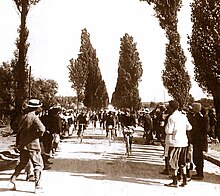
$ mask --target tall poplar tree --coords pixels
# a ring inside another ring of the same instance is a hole
[[[86,29],[83,29],[81,33],[81,44],[79,53],[77,59],[72,59],[70,60],[70,64],[68,65],[69,73],[69,78],[71,83],[72,81],[72,88],[76,90],[77,96],[77,109],[79,105],[79,103],[82,103],[85,97],[84,91],[85,93],[85,86],[88,76],[88,59],[89,59],[87,51],[89,46],[90,46],[90,39],[89,37]]]
[[[81,39],[81,43],[80,52],[77,59],[75,60],[70,60],[70,65],[68,66],[70,73],[70,81],[72,82],[72,86],[77,92],[78,99],[82,100],[85,106],[92,110],[98,110],[102,108],[102,107],[106,107],[108,103],[108,95],[105,83],[103,79],[102,78],[101,72],[98,64],[99,62],[97,57],[96,56],[96,51],[93,47],[90,41],[90,35],[87,30],[86,28],[82,30]]]
[[[141,99],[139,95],[139,91],[138,88],[141,77],[143,73],[142,66],[136,46],[137,44],[133,42],[133,37],[128,35],[126,32],[125,34],[121,39],[120,53],[118,68],[118,76],[116,86],[112,96],[112,100],[111,103],[116,107],[121,109],[122,108],[130,108],[133,110],[137,110],[140,108],[141,104]]]
[[[24,102],[27,97],[27,83],[28,77],[27,64],[28,66],[27,59],[27,53],[29,45],[27,41],[29,32],[26,25],[27,23],[27,16],[30,9],[32,5],[36,5],[40,0],[12,0],[14,1],[18,11],[20,15],[20,26],[18,30],[19,34],[19,37],[16,41],[17,50],[15,52],[15,60],[14,58],[15,63],[12,63],[15,65],[13,70],[16,82],[15,101],[15,109],[16,115],[20,113]]]
[[[201,88],[213,96],[214,104],[216,111],[217,116],[217,120],[218,138],[220,138],[220,0],[194,0],[191,5],[192,11],[191,19],[193,24],[192,29],[192,34],[190,40],[190,50],[193,58],[193,62],[195,66],[194,71],[195,75],[195,79]]]
[[[162,71],[162,77],[164,86],[167,88],[169,94],[175,99],[180,102],[180,105],[183,106],[187,104],[190,97],[189,93],[191,86],[190,77],[185,67],[186,58],[183,50],[180,43],[180,37],[177,26],[178,24],[178,19],[177,15],[182,5],[182,0],[139,0],[142,1],[146,1],[150,4],[154,4],[154,9],[156,13],[156,17],[160,20],[159,21],[161,28],[165,30],[167,39],[168,39],[168,44],[166,44],[166,58],[164,64],[166,69]]]

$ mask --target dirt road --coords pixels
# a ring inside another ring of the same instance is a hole
[[[163,147],[154,145],[145,145],[141,142],[137,142],[133,144],[132,156],[128,158],[125,155],[125,148],[124,144],[120,138],[116,140],[109,145],[109,141],[105,137],[101,130],[94,131],[86,130],[84,139],[81,145],[74,132],[73,136],[63,140],[60,145],[61,149],[52,160],[51,170],[44,170],[42,176],[42,185],[44,189],[43,195],[76,195],[85,196],[89,195],[102,196],[118,195],[123,196],[145,196],[150,194],[157,195],[178,195],[210,195],[214,196],[220,194],[220,168],[217,166],[205,161],[205,179],[202,181],[190,181],[186,187],[172,188],[163,186],[171,181],[170,177],[158,173],[164,169],[163,152]],[[17,191],[11,191],[8,187],[8,180],[13,171],[10,169],[0,172],[0,196],[32,195],[34,190],[34,183],[25,181],[25,175],[21,174],[18,179],[17,184]],[[141,135],[137,133],[137,138]]]

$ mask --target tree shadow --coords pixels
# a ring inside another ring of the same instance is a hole
[[[3,160],[5,161],[0,162],[0,172],[3,171],[10,169],[15,168],[16,164],[17,164],[17,160],[13,161],[9,161]]]
[[[81,176],[92,179],[97,180],[103,180],[120,181],[133,183],[146,184],[152,184],[163,185],[162,181],[158,181],[159,178],[164,180],[169,178],[158,173],[164,168],[160,165],[150,164],[141,162],[141,163],[136,162],[132,162],[124,159],[114,159],[106,160],[74,159],[55,159],[51,170],[62,172],[69,172],[73,176]],[[157,179],[156,181],[152,179]]]
[[[0,192],[8,192],[6,191],[11,192],[11,191],[14,192],[16,195],[16,192],[24,193],[28,193],[31,194],[29,193],[34,194],[36,193],[33,191],[24,190],[20,190],[16,189],[17,190],[13,190],[9,188],[0,188]]]
[[[123,153],[123,149],[118,149],[117,153],[106,153],[90,151],[84,151],[70,152],[75,154],[74,158],[55,158],[51,170],[62,172],[68,172],[72,173],[72,176],[84,176],[82,177],[98,180],[109,180],[126,182],[143,184],[154,185],[164,185],[164,180],[171,180],[169,176],[158,173],[164,169],[163,148],[157,146],[147,145],[142,145],[134,144],[132,154],[128,159]],[[202,182],[204,182],[216,184],[220,184],[220,175],[207,173],[205,172],[205,177]],[[90,154],[89,158],[81,158],[83,157],[88,157],[81,154]],[[90,158],[94,156],[92,155],[96,156],[96,159]],[[78,153],[82,155],[77,157],[76,159]]]
[[[7,168],[7,171],[4,171],[0,172],[0,182],[6,183],[4,184],[7,185],[3,188],[0,188],[0,193],[3,192],[14,192],[14,194],[12,195],[14,195],[18,192],[32,194],[36,193],[34,192],[34,188],[32,191],[27,189],[31,186],[27,186],[26,182],[27,183],[34,183],[32,182],[27,182],[25,178],[26,177],[25,172],[22,171],[16,181],[16,184],[20,184],[16,186],[17,188],[16,190],[12,190],[12,187],[9,187],[13,185],[10,182],[10,178],[13,172],[12,168]],[[23,189],[19,189],[20,186]]]
[[[128,159],[124,153],[125,149],[123,145],[117,147],[117,153],[112,152],[94,151],[88,151],[88,149],[77,151],[73,151],[69,153],[71,158],[59,158],[59,155],[53,159],[53,163],[50,170],[48,172],[52,171],[59,172],[69,172],[73,176],[77,176],[84,177],[89,179],[98,180],[105,180],[125,182],[141,184],[163,186],[166,180],[170,180],[169,176],[160,174],[158,173],[164,169],[163,150],[162,146],[145,145],[141,145],[137,142],[133,142],[133,147],[132,154]],[[201,181],[206,183],[220,184],[220,175],[207,173],[205,171],[205,178]],[[1,177],[7,173],[0,172],[0,176],[0,181],[7,181],[10,179],[2,178]],[[62,142],[74,145],[77,142],[70,140]],[[90,140],[87,144],[93,145]],[[0,191],[4,191],[2,188]]]

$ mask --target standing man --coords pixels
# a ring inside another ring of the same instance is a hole
[[[153,126],[153,121],[150,115],[149,114],[149,110],[147,107],[144,111],[143,125],[144,127],[144,134],[146,138],[146,144],[152,144],[154,143],[153,138],[153,132],[152,134]]]
[[[204,177],[203,171],[204,165],[204,161],[203,152],[206,151],[207,151],[207,136],[208,130],[209,120],[207,115],[201,113],[201,104],[199,103],[193,103],[192,108],[192,113],[189,113],[189,118],[190,122],[192,125],[191,137],[193,148],[193,162],[195,165],[196,175],[194,175],[193,174],[192,179],[198,180],[202,180]]]
[[[169,141],[165,141],[168,140],[168,137],[166,137],[166,133],[163,137],[164,137],[163,140],[164,138],[164,142],[162,142],[162,146],[164,147],[164,151],[165,163],[165,167],[163,171],[159,173],[165,175],[169,175],[170,173],[169,158]],[[167,107],[165,108],[167,108],[165,113],[167,114],[166,119],[165,117],[165,122],[164,126],[166,126],[167,123],[170,115],[174,112],[173,109],[172,110],[168,104]]]
[[[169,164],[171,168],[171,172],[173,180],[173,182],[169,184],[165,184],[165,186],[174,187],[178,187],[177,177],[178,171],[179,170],[180,170],[182,175],[183,175],[183,182],[180,186],[184,186],[187,184],[186,173],[186,164],[187,150],[188,142],[187,131],[191,130],[192,128],[191,124],[189,122],[187,117],[182,112],[178,110],[179,108],[179,102],[173,100],[169,102],[169,106],[172,111],[173,111],[171,115],[169,116],[168,121],[165,127],[166,137],[166,141],[169,146]]]
[[[15,167],[15,171],[11,177],[10,181],[13,185],[13,189],[16,190],[15,182],[20,173],[26,166],[29,160],[32,162],[34,168],[35,186],[35,192],[36,192],[41,189],[40,184],[40,179],[44,164],[43,165],[43,160],[41,154],[40,137],[43,136],[43,135],[45,131],[45,127],[40,120],[36,113],[38,110],[42,105],[38,99],[30,99],[26,109],[23,115],[19,118],[18,123],[18,128],[16,145],[20,151],[20,160],[19,164]]]
[[[60,136],[63,131],[62,128],[62,119],[60,115],[61,110],[62,111],[61,107],[57,106],[56,106],[52,108],[48,111],[48,118],[49,122],[48,127],[49,132],[51,133],[53,138],[52,143],[51,149],[53,156],[60,148],[59,149],[60,140]]]

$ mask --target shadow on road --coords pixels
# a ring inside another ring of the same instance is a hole
[[[163,168],[162,166],[143,163],[140,163],[117,159],[113,160],[86,160],[80,159],[82,160],[72,159],[56,159],[52,168],[52,170],[63,172],[70,172],[74,176],[81,176],[97,180],[108,180],[128,182],[144,184],[164,184],[159,181],[148,180],[150,179],[167,179],[167,177],[159,174],[159,173]]]
[[[155,146],[134,144],[133,149],[132,156],[128,158],[123,154],[120,153],[120,148],[118,153],[106,153],[102,154],[102,152],[86,151],[80,150],[76,152],[71,152],[74,154],[73,158],[55,158],[52,166],[52,170],[62,172],[69,172],[73,176],[79,176],[91,179],[98,180],[106,180],[126,182],[142,184],[155,185],[164,185],[165,180],[171,180],[169,176],[160,174],[158,173],[164,169],[164,162],[162,158],[163,150]],[[218,184],[220,183],[220,176],[215,174],[205,173],[205,178],[203,182]],[[85,158],[87,154],[92,155],[88,158]],[[94,159],[91,158],[92,156],[97,157]]]

